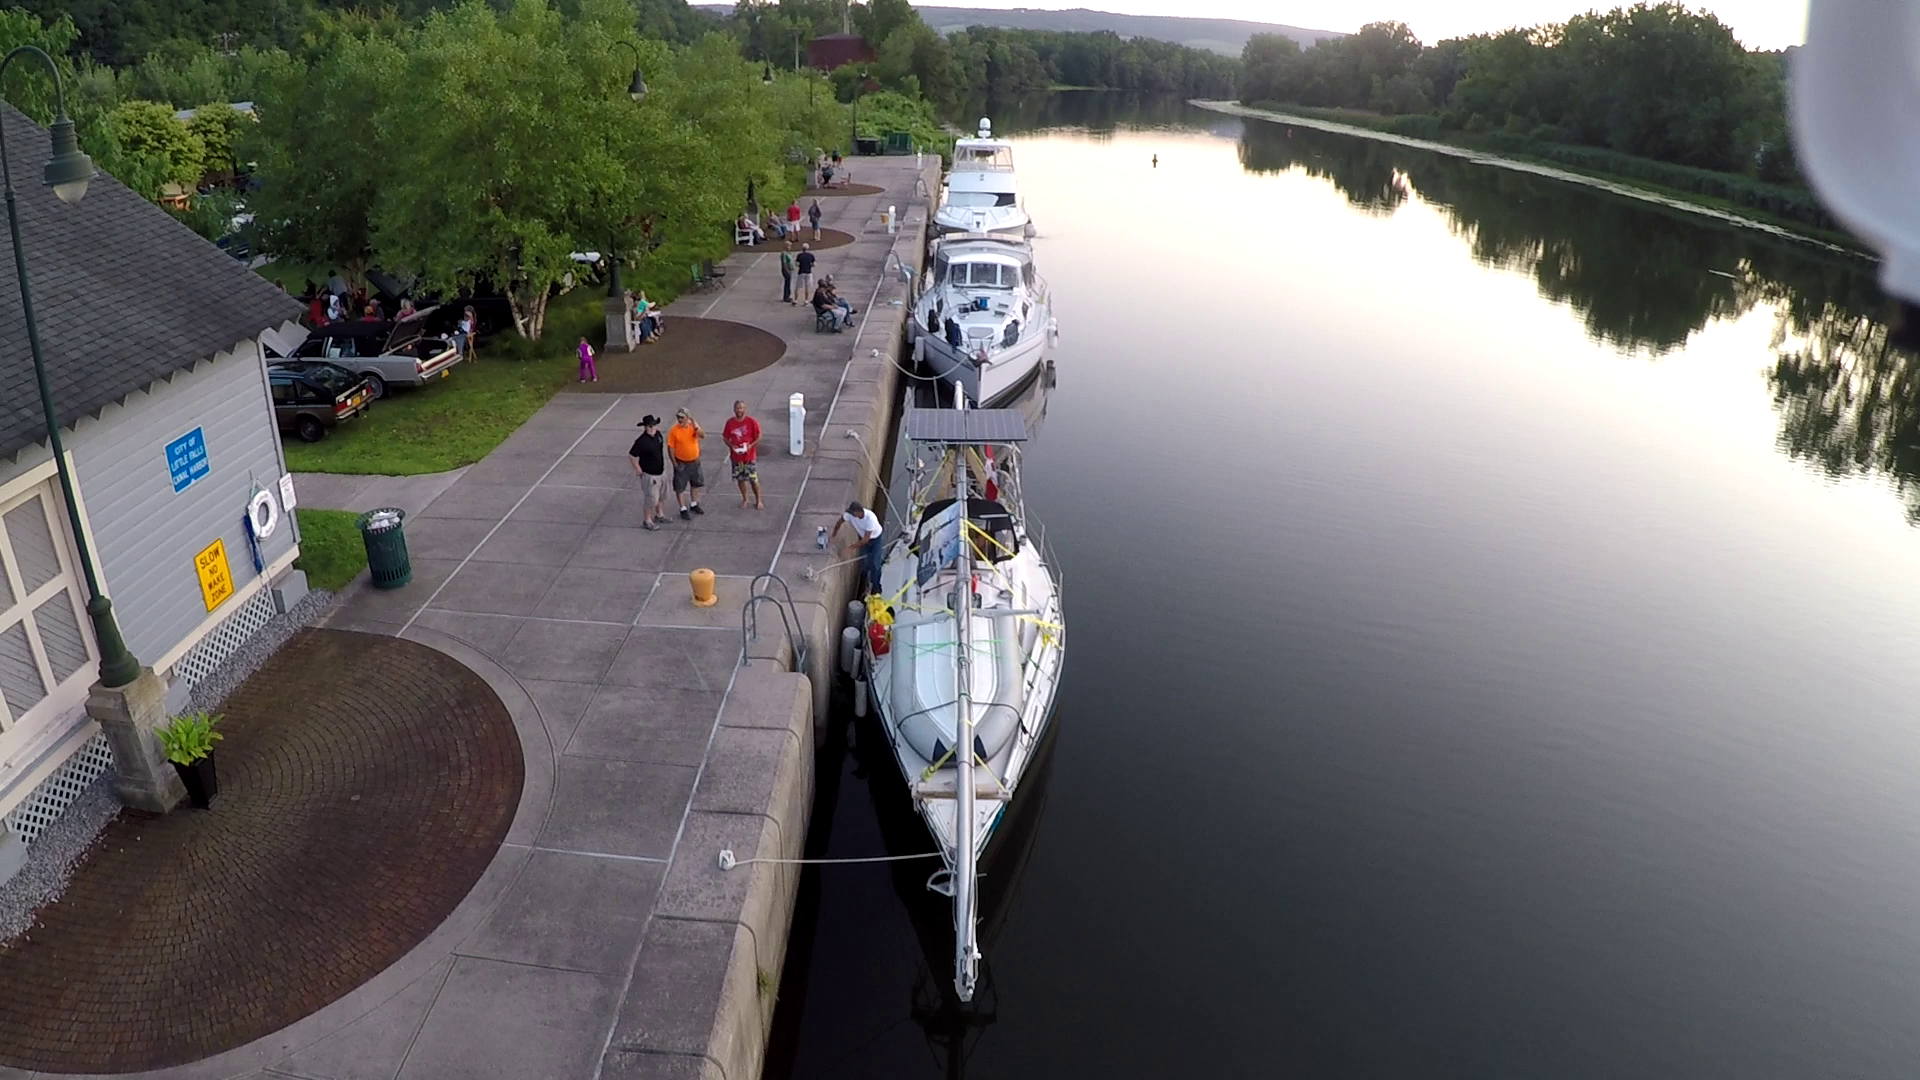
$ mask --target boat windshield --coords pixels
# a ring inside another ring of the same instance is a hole
[[[964,146],[957,149],[954,169],[1000,169],[1011,170],[1013,166],[1011,148],[1003,146],[996,147]]]
[[[948,282],[952,285],[979,288],[1015,288],[1021,284],[1019,268],[995,262],[957,262],[952,264],[947,277]]]
[[[969,208],[979,208],[1017,205],[1017,194],[1012,192],[958,191],[949,192],[948,203],[955,206]]]

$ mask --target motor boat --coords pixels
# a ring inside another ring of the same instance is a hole
[[[1019,197],[1010,143],[992,138],[989,118],[980,119],[977,138],[956,140],[951,168],[933,222],[935,232],[994,233],[1029,239],[1033,234],[1032,223]]]
[[[1040,542],[1030,532],[1020,493],[1018,452],[1028,433],[1019,410],[913,409],[902,422],[911,480],[901,528],[884,550],[879,593],[869,599],[863,661],[881,722],[916,809],[933,837],[945,865],[928,880],[928,888],[952,898],[955,935],[955,988],[962,1001],[971,1000],[978,975],[978,864],[1040,747],[1051,716],[1065,651],[1060,588]]]
[[[1032,247],[1025,241],[1002,235],[969,233],[952,235],[934,241],[930,265],[922,277],[922,289],[915,301],[911,327],[915,356],[939,379],[957,384],[971,403],[992,407],[1018,393],[1045,367],[1058,331],[1051,312],[1049,288],[1034,268]]]

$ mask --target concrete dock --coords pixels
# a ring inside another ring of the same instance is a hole
[[[721,848],[743,860],[800,856],[813,792],[814,715],[824,706],[836,635],[858,568],[816,548],[816,529],[833,526],[847,502],[872,498],[900,391],[899,353],[908,287],[893,262],[919,269],[939,161],[910,158],[857,158],[853,178],[885,194],[821,197],[825,225],[853,234],[855,243],[822,253],[820,267],[862,311],[858,325],[841,334],[815,334],[812,309],[781,304],[777,249],[729,257],[724,287],[676,300],[666,316],[736,320],[778,334],[788,349],[772,367],[708,387],[664,394],[561,393],[490,455],[443,485],[413,484],[424,503],[406,522],[414,579],[391,593],[355,584],[324,624],[334,629],[404,637],[449,654],[485,679],[511,712],[525,761],[525,788],[505,843],[472,891],[439,930],[357,991],[270,1037],[189,1066],[141,1075],[159,1078],[276,1077],[309,1080],[758,1077],[786,950],[799,867],[766,862],[719,869]],[[643,531],[637,479],[625,455],[641,415],[687,408],[707,431],[705,515]],[[763,424],[759,471],[767,508],[741,510],[718,433],[736,398]],[[758,639],[742,642],[750,582],[768,572],[790,585],[810,671],[789,672],[789,635],[773,602],[758,606]],[[788,400],[806,395],[805,453],[788,455]],[[692,605],[687,574],[699,567],[718,575],[718,605]],[[341,497],[363,502],[376,494],[344,481]],[[881,224],[889,205],[900,211],[895,234]]]

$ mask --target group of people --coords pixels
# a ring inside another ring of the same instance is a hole
[[[832,152],[830,156],[820,156],[816,158],[814,169],[817,179],[814,184],[822,189],[832,184],[834,176],[842,171],[843,165],[842,155],[837,150]]]
[[[813,292],[811,303],[817,317],[828,320],[833,332],[838,332],[845,327],[853,324],[853,317],[858,311],[846,300],[838,295],[832,275],[825,275]]]
[[[664,334],[664,319],[661,308],[649,300],[644,289],[628,293],[628,315],[630,336],[639,342],[649,344],[658,340]]]
[[[670,521],[664,509],[665,492],[669,484],[675,496],[681,521],[706,513],[699,502],[705,485],[701,462],[702,443],[707,434],[684,407],[676,411],[676,421],[664,434],[659,430],[660,418],[649,412],[637,424],[642,430],[629,449],[629,458],[642,483],[643,528],[653,530]],[[726,444],[731,473],[741,495],[741,508],[764,509],[757,469],[757,451],[763,432],[743,401],[734,401],[732,417],[722,426],[722,440]]]
[[[797,200],[789,204],[784,214],[770,209],[756,219],[755,208],[750,205],[735,223],[737,236],[745,236],[748,246],[766,243],[770,237],[790,241],[801,236],[803,230],[801,209]],[[819,240],[822,210],[817,199],[812,201],[804,216],[811,229],[813,240]]]
[[[641,483],[643,528],[652,531],[671,521],[665,510],[665,494],[670,486],[676,500],[680,520],[688,521],[705,513],[700,501],[705,485],[701,460],[702,443],[707,434],[686,408],[676,410],[674,425],[661,432],[661,418],[649,412],[637,423],[641,430],[629,449],[630,462]],[[731,474],[741,494],[740,508],[765,509],[757,468],[757,454],[763,431],[744,401],[736,400],[721,433],[727,451]],[[859,551],[870,590],[879,588],[883,548],[881,520],[871,510],[856,502],[849,504],[829,536],[829,543],[838,541],[842,528],[850,531],[850,542],[841,549],[844,555]]]

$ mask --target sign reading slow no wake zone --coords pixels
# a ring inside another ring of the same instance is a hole
[[[217,539],[195,557],[195,564],[206,609],[211,612],[232,595],[235,590],[223,539]]]

